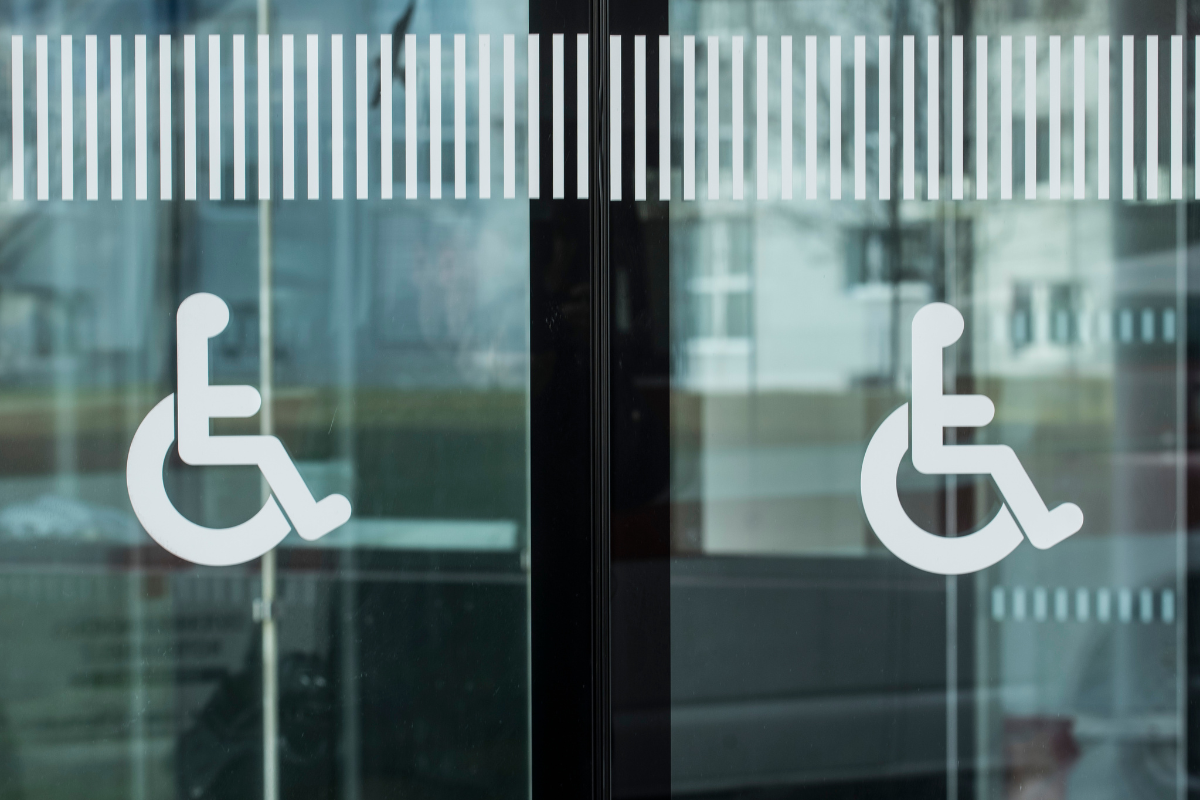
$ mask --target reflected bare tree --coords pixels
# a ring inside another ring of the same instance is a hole
[[[392,45],[389,62],[390,79],[397,80],[403,85],[405,81],[405,69],[402,59],[404,38],[410,26],[413,14],[415,10],[416,0],[412,0],[407,9],[394,24],[392,31]],[[379,107],[381,100],[381,94],[384,77],[384,70],[383,63],[384,55],[382,51],[376,61],[376,70],[379,77],[371,99],[371,108]]]

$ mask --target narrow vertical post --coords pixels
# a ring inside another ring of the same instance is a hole
[[[279,800],[278,726],[279,722],[278,695],[278,647],[275,609],[277,581],[276,554],[273,550],[263,555],[261,565],[261,597],[259,613],[262,629],[263,775],[263,800]],[[271,201],[259,194],[259,311],[260,389],[262,401],[260,415],[260,434],[273,436],[273,360],[272,291],[272,218]],[[257,0],[257,31],[259,35],[269,35],[269,0]],[[271,491],[263,480],[264,499]]]

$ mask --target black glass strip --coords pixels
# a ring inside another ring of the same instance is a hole
[[[588,0],[531,0],[528,29],[540,37],[540,200],[530,200],[530,390],[532,794],[536,800],[606,796],[603,752],[605,707],[598,699],[605,696],[607,661],[600,648],[608,636],[602,627],[604,559],[599,558],[602,527],[597,494],[597,460],[603,457],[596,424],[597,356],[604,342],[597,334],[596,287],[601,261],[595,256],[597,179],[594,159],[588,200],[579,200],[576,182],[577,125],[576,108],[577,33],[589,33],[589,83],[596,88],[595,48],[598,41]],[[552,75],[552,35],[564,34],[564,199],[553,200]],[[598,123],[594,91],[589,104],[589,122],[593,131]],[[589,142],[589,153],[597,153],[594,134]]]

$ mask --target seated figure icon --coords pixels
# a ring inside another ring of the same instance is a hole
[[[290,531],[289,518],[301,537],[313,541],[345,523],[351,515],[351,505],[344,495],[332,494],[316,502],[280,440],[273,436],[213,436],[209,426],[213,418],[246,418],[260,410],[261,398],[257,389],[247,385],[217,386],[209,384],[208,341],[227,327],[230,313],[224,301],[212,294],[198,293],[186,298],[177,311],[177,395],[171,394],[158,403],[144,419],[131,442],[127,465],[127,487],[134,512],[149,534],[167,550],[186,560],[203,565],[224,566],[243,563],[263,555],[278,544]],[[184,463],[194,466],[239,465],[259,467],[273,494],[252,519],[231,528],[215,529],[197,525],[181,515],[167,496],[163,478],[163,462],[176,438],[175,417],[178,416],[178,453]]]
[[[867,447],[861,472],[860,487],[864,510],[874,532],[893,553],[914,567],[938,574],[964,574],[981,570],[1005,558],[1022,540],[1021,530],[1034,546],[1041,549],[1052,547],[1081,529],[1084,515],[1077,505],[1068,502],[1049,510],[1013,450],[1006,445],[949,445],[944,442],[945,428],[986,426],[996,413],[993,402],[984,395],[946,395],[943,391],[943,350],[958,341],[965,329],[961,312],[946,303],[931,303],[919,309],[912,322],[912,398],[911,403],[912,463],[923,474],[990,474],[1004,501],[997,515],[980,530],[958,538],[946,538],[924,531],[908,517],[899,500],[896,477],[908,446],[910,404],[901,405],[879,427]]]

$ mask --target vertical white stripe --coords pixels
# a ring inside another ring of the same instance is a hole
[[[1171,36],[1171,199],[1183,199],[1183,179],[1184,131],[1183,127],[1184,89],[1183,40],[1182,36]]]
[[[927,195],[929,200],[939,200],[941,175],[940,168],[940,94],[941,90],[940,71],[940,40],[938,36],[929,36],[927,42],[927,185]]]
[[[684,71],[683,100],[684,134],[683,183],[683,197],[685,201],[695,200],[695,148],[696,142],[695,119],[695,36],[684,35],[683,67]]]
[[[768,143],[769,139],[768,122],[768,44],[766,36],[758,36],[756,41],[757,45],[756,60],[757,81],[756,104],[756,199],[768,199]]]
[[[197,156],[196,111],[196,37],[190,33],[183,36],[183,200],[196,200],[197,169],[196,160]],[[95,87],[95,80],[89,76],[88,124],[88,199],[92,201],[92,149],[91,139],[94,135],[93,121],[95,106],[91,93]],[[88,58],[90,62],[89,73],[95,73],[95,52],[94,45],[89,45]]]
[[[392,52],[392,33],[379,34],[379,196],[385,200],[392,200],[392,84],[395,80],[395,59]]]
[[[792,36],[782,36],[781,41],[781,100],[780,105],[781,167],[781,197],[785,200],[793,200],[793,138],[794,134],[793,115],[793,100],[792,81],[793,77]]]
[[[219,200],[221,196],[221,87],[220,64],[220,35],[208,35],[208,94],[209,196],[209,200]]]
[[[110,40],[110,162],[111,200],[123,200],[123,101],[122,40],[120,35],[111,35]]]
[[[44,35],[37,35],[35,40],[36,56],[36,119],[37,175],[37,199],[41,201],[49,199],[49,151],[48,80],[48,37]]]
[[[1134,151],[1134,36],[1122,36],[1123,51],[1122,78],[1122,192],[1124,200],[1134,200],[1137,196]]]
[[[622,130],[621,107],[621,35],[610,35],[610,200],[619,202],[622,198]]]
[[[433,33],[430,37],[429,71],[430,79],[430,110],[429,114],[430,172],[430,198],[440,199],[442,195],[443,173],[441,159],[442,130],[441,125],[441,36]]]
[[[315,200],[319,198],[320,173],[319,162],[319,40],[317,35],[309,34],[306,41],[306,65],[307,87],[306,110],[307,178],[307,198]]]
[[[73,200],[74,154],[73,119],[73,72],[72,35],[63,35],[60,40],[61,69],[60,73],[61,83],[61,108],[60,113],[61,135],[61,159],[62,163],[61,182],[62,200]]]
[[[905,35],[902,39],[902,87],[903,117],[902,122],[903,200],[915,200],[915,45],[915,36]]]
[[[270,146],[271,134],[270,113],[271,105],[269,36],[261,33],[257,38],[257,82],[256,86],[258,111],[257,132],[258,145],[257,149],[258,199],[264,200],[270,199],[271,171],[271,159]]]
[[[565,196],[564,133],[564,34],[552,34],[552,41],[552,199],[561,199]]]
[[[505,34],[503,40],[503,165],[504,197],[510,199],[515,198],[515,35]]]
[[[11,56],[12,62],[12,126],[13,172],[12,200],[24,200],[24,126],[23,113],[24,109],[23,86],[23,39],[21,35],[13,35]],[[94,68],[91,74],[94,82]]]
[[[455,199],[466,199],[466,49],[466,34],[454,34],[454,109]]]
[[[527,66],[527,134],[528,138],[527,143],[528,194],[530,199],[540,199],[540,40],[538,34],[530,34],[528,39]]]
[[[732,43],[731,58],[731,90],[731,129],[733,198],[740,200],[744,197],[744,37],[735,36]]]
[[[1097,117],[1097,183],[1098,199],[1109,200],[1110,185],[1110,37],[1101,35],[1098,39],[1098,57],[1097,86],[1098,90]]]
[[[1086,105],[1085,82],[1086,75],[1085,66],[1085,36],[1074,36],[1074,56],[1073,141],[1074,148],[1072,165],[1074,190],[1074,199],[1081,200],[1085,198],[1086,186],[1086,137],[1085,117]]]
[[[479,40],[478,88],[479,92],[478,103],[479,197],[485,199],[491,198],[491,136],[492,116],[491,112],[490,35],[481,33]]]
[[[139,200],[147,200],[147,48],[145,35],[135,35],[135,42],[135,198]]]
[[[806,36],[805,46],[806,50],[805,77],[805,187],[806,199],[816,199],[817,193],[817,36]]]
[[[1158,77],[1159,65],[1157,36],[1147,36],[1146,75],[1146,198],[1152,200],[1158,200],[1158,178],[1159,168],[1158,145]]]
[[[587,199],[589,191],[589,138],[590,130],[588,126],[589,93],[588,66],[588,34],[577,34],[577,41],[577,199]]]
[[[988,79],[988,65],[987,48],[988,40],[986,36],[977,36],[976,59],[976,134],[975,138],[976,160],[976,198],[983,200],[988,198],[988,141],[990,130],[987,111],[988,103],[987,93]]]
[[[841,199],[842,160],[841,155],[841,133],[842,113],[841,90],[842,64],[840,36],[830,36],[829,114],[830,118],[830,158],[829,171],[830,199]]]
[[[646,200],[646,79],[646,40],[644,35],[635,35],[634,40],[634,176],[634,199],[640,201]]]
[[[659,176],[659,200],[670,200],[672,174],[670,148],[671,136],[671,92],[670,59],[671,45],[670,36],[663,35],[659,36],[659,68],[658,72],[659,82],[659,159],[658,164]]]
[[[245,143],[246,131],[245,108],[245,75],[244,36],[236,33],[233,37],[233,122],[234,152],[233,191],[235,200],[244,200],[246,195],[245,186]]]
[[[356,199],[365,199],[369,198],[369,151],[368,147],[369,135],[367,108],[367,34],[357,34],[355,38],[356,52],[355,64],[356,150]],[[381,85],[386,79],[382,71],[382,63],[386,55],[381,51],[381,70],[380,79]]]
[[[416,199],[418,195],[419,178],[418,171],[417,92],[416,84],[417,39],[415,34],[406,34],[403,47],[405,55],[405,136],[406,158],[405,173],[406,199]]]
[[[866,198],[866,87],[865,36],[854,36],[854,185],[855,199],[862,200]]]
[[[964,141],[964,71],[963,40],[962,36],[952,36],[952,108],[951,131],[952,145],[951,162],[952,200],[962,200],[964,195],[963,177]]]
[[[709,36],[707,40],[706,66],[707,70],[707,196],[710,200],[719,199],[720,193],[719,154],[720,147],[719,96],[719,39],[715,36]]]
[[[282,193],[284,200],[292,200],[295,196],[295,93],[294,89],[295,71],[294,36],[286,33],[282,38]]]
[[[344,59],[342,35],[336,34],[331,36],[331,162],[331,198],[335,200],[344,199]]]
[[[86,97],[84,105],[87,116],[85,123],[86,128],[87,168],[87,200],[100,200],[100,109],[99,92],[97,88],[98,76],[97,64],[99,47],[95,36],[85,36],[83,42],[84,90]],[[195,89],[195,47],[192,51],[192,75],[193,98]],[[195,154],[195,114],[193,110],[192,119],[193,138],[192,145]],[[195,159],[192,163],[193,174],[195,170]],[[187,47],[186,41],[183,47],[186,55]]]
[[[392,89],[394,80],[393,34],[380,34],[380,41],[380,180],[380,198],[392,200],[394,179],[393,162],[393,122]]]
[[[1037,41],[1035,36],[1027,36],[1025,41],[1025,199],[1035,199],[1037,194],[1037,80],[1036,76],[1037,66]]]
[[[1061,199],[1061,82],[1061,36],[1049,36],[1049,154],[1049,178],[1048,195],[1050,199]]]
[[[1000,61],[1001,75],[1000,145],[1001,149],[1000,188],[1001,199],[1007,200],[1012,198],[1012,36],[1002,36]]]
[[[879,158],[879,199],[884,200],[891,200],[891,152],[892,146],[891,125],[891,99],[890,95],[891,83],[890,69],[891,63],[890,36],[879,36],[879,90],[878,138]]]

